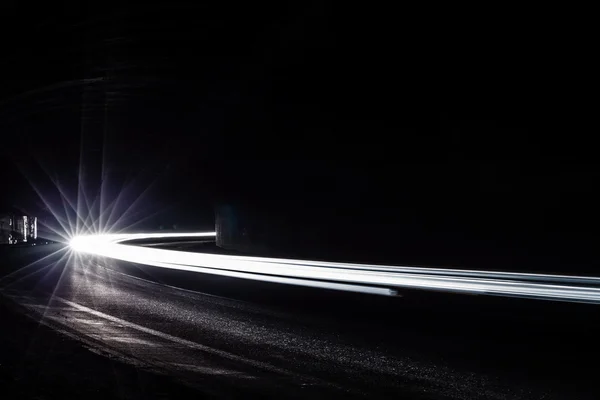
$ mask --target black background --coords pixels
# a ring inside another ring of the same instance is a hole
[[[23,2],[3,3],[1,16],[0,97],[0,126],[3,179],[1,195],[3,207],[17,206],[37,215],[64,210],[55,185],[76,199],[78,176],[90,198],[96,198],[102,180],[103,205],[120,195],[125,226],[143,219],[150,229],[164,223],[187,227],[200,226],[212,219],[213,204],[235,204],[285,239],[275,247],[283,252],[334,258],[494,268],[596,273],[597,181],[599,172],[589,135],[594,132],[585,93],[577,93],[584,63],[577,58],[578,33],[568,29],[562,19],[549,21],[540,11],[509,7],[417,8],[301,1],[241,4],[224,2],[187,4],[174,2],[112,5],[98,2],[39,6]]]

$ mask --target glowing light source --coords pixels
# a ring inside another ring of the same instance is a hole
[[[89,237],[83,236],[76,236],[69,240],[69,245],[72,250],[80,252],[85,252],[90,242]]]
[[[397,288],[406,288],[531,298],[578,302],[600,303],[600,278],[588,277],[466,270],[356,264],[258,257],[232,256],[160,249],[132,245],[122,243],[138,239],[152,239],[214,237],[216,232],[186,234],[180,233],[123,234],[78,236],[71,239],[70,246],[74,251],[159,267],[257,280],[315,287],[389,295],[397,294]]]

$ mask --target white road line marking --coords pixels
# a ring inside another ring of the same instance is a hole
[[[109,268],[104,266],[100,264],[96,264],[96,268],[101,268],[108,272],[120,275],[125,277],[130,278],[152,284],[153,285],[160,286],[168,288],[173,289],[178,292],[181,291],[192,294],[197,295],[209,297],[216,298],[232,302],[248,304],[250,303],[244,301],[222,296],[212,294],[179,287],[170,285],[160,282],[150,280],[127,274],[122,272],[115,269]],[[105,278],[94,272],[93,274],[103,279]],[[86,274],[92,272],[86,270]]]
[[[176,363],[172,363],[171,365],[181,369],[200,373],[208,375],[234,375],[238,378],[252,379],[255,377],[250,376],[238,371],[227,370],[223,369],[213,368],[208,367],[189,364]]]
[[[123,326],[140,331],[183,346],[189,347],[198,350],[217,355],[230,360],[240,362],[254,367],[284,375],[293,376],[300,378],[307,381],[321,381],[315,378],[308,377],[258,361],[246,358],[221,350],[216,349],[188,340],[136,324],[95,310],[74,302],[55,296],[54,299],[70,306],[76,309],[106,320],[120,324]],[[332,386],[330,383],[326,385]]]

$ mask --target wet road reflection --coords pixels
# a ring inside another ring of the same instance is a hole
[[[206,281],[204,287],[226,285],[238,285],[240,296],[222,296],[187,290],[133,275],[132,271],[143,267],[87,256],[65,256],[64,249],[34,268],[26,268],[0,280],[2,293],[25,307],[31,316],[81,342],[87,347],[150,370],[173,376],[185,384],[197,387],[219,396],[231,396],[244,393],[270,397],[345,397],[496,399],[570,398],[569,387],[557,382],[549,388],[542,376],[525,377],[507,367],[490,366],[494,359],[511,360],[516,366],[531,358],[516,345],[511,356],[504,356],[503,343],[496,337],[488,337],[483,323],[467,322],[468,316],[453,322],[464,327],[459,333],[447,319],[402,305],[408,300],[376,296],[332,297],[313,290],[292,293],[287,285],[271,288],[246,286],[252,283]],[[369,319],[355,304],[369,304],[371,297],[383,299],[372,313],[380,315]],[[156,276],[150,266],[144,277]],[[498,354],[488,347],[500,347]]]

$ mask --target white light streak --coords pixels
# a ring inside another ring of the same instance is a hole
[[[258,257],[232,256],[151,248],[122,243],[134,240],[149,239],[215,237],[215,232],[201,233],[167,233],[98,235],[77,236],[70,240],[70,247],[76,252],[96,255],[151,266],[287,284],[387,295],[396,295],[398,288],[403,288],[531,298],[576,302],[600,303],[600,278],[590,277],[486,271],[358,264]]]

